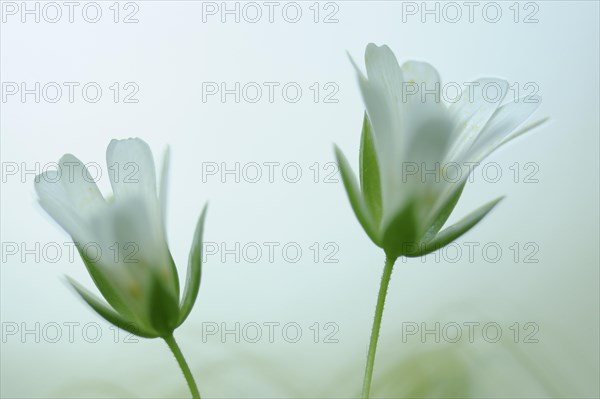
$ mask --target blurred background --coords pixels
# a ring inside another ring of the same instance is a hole
[[[163,341],[135,339],[112,328],[84,304],[65,283],[65,274],[96,290],[65,234],[38,206],[33,186],[35,176],[68,152],[102,169],[98,184],[105,195],[111,192],[104,155],[111,138],[141,137],[151,145],[158,163],[165,146],[171,147],[168,223],[170,249],[184,279],[194,226],[204,203],[211,202],[205,228],[205,260],[199,297],[189,320],[175,333],[205,397],[350,397],[359,396],[383,258],[356,221],[334,165],[333,142],[341,146],[356,171],[363,106],[349,54],[361,65],[367,43],[388,44],[401,62],[412,58],[434,64],[449,89],[483,76],[503,77],[511,84],[507,100],[538,93],[544,102],[533,118],[550,117],[548,124],[498,150],[475,171],[449,223],[501,194],[507,197],[481,224],[438,254],[396,263],[386,304],[374,376],[373,397],[598,397],[599,393],[599,5],[596,1],[478,2],[474,5],[434,2],[223,2],[165,1],[48,3],[3,1],[1,33],[1,155],[2,159],[0,305],[2,326],[0,392],[3,397],[183,397],[189,393],[176,363]]]

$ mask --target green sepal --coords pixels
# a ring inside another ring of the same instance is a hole
[[[149,307],[149,317],[152,327],[158,332],[161,337],[164,337],[172,334],[177,325],[179,313],[179,308],[178,297],[174,296],[173,293],[166,289],[163,282],[161,282],[159,278],[155,278],[152,283],[150,292]]]
[[[169,261],[169,266],[172,272],[173,281],[175,292],[176,298],[179,298],[180,294],[180,286],[178,273],[177,268],[171,254],[170,250],[168,248],[167,253],[168,251]]]
[[[402,255],[414,250],[414,244],[418,237],[418,225],[415,219],[415,205],[413,201],[409,201],[404,207],[391,221],[385,228],[383,235],[382,247],[385,252],[387,257],[391,259],[395,259]]]
[[[445,229],[435,236],[436,237],[430,241],[419,244],[417,249],[413,252],[405,254],[405,256],[414,257],[423,256],[442,248],[458,238],[475,226],[480,221],[505,197],[501,197],[485,204],[468,215],[455,224]]]
[[[375,228],[379,227],[382,215],[382,202],[381,185],[379,165],[376,152],[375,144],[373,140],[372,129],[367,115],[365,111],[363,122],[361,138],[360,153],[359,160],[360,158],[359,172],[361,188],[364,200],[370,212]]]
[[[341,150],[335,145],[334,146],[335,153],[342,180],[345,188],[352,208],[359,222],[369,237],[376,245],[381,246],[377,234],[377,230],[374,223],[361,192],[357,184],[356,178],[346,158]]]
[[[456,206],[461,196],[467,181],[466,178],[458,187],[454,188],[454,190],[444,204],[433,218],[433,222],[428,229],[424,235],[422,239],[423,242],[428,242],[434,238],[438,233],[446,222],[452,212]]]
[[[106,303],[102,301],[76,281],[66,275],[67,280],[70,284],[87,304],[102,317],[110,323],[119,328],[141,337],[148,338],[155,338],[159,336],[156,332],[146,328],[142,328],[124,317],[113,309]]]
[[[199,290],[201,279],[203,235],[204,225],[208,204],[206,204],[198,220],[196,227],[188,262],[188,267],[185,286],[178,317],[177,326],[181,325],[188,316],[192,309],[196,300]]]

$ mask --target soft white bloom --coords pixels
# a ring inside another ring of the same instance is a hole
[[[343,179],[355,212],[371,239],[392,256],[404,255],[417,256],[446,244],[473,226],[495,205],[497,200],[484,206],[450,230],[437,234],[457,202],[473,164],[480,162],[501,145],[536,126],[541,122],[517,130],[539,106],[541,99],[537,96],[502,102],[508,91],[508,83],[502,79],[490,78],[478,79],[466,88],[456,102],[448,105],[442,99],[440,77],[435,68],[425,62],[407,61],[401,67],[389,47],[368,44],[365,55],[366,77],[355,64],[366,111],[361,148],[360,189],[356,185],[350,168],[341,151],[336,149]],[[496,98],[495,91],[501,94]]]
[[[70,281],[86,301],[104,317],[124,328],[127,323],[135,333],[144,336],[163,336],[170,333],[182,322],[191,308],[187,310],[185,315],[181,314],[179,302],[179,279],[167,243],[165,229],[165,211],[166,175],[168,167],[168,151],[165,155],[159,191],[157,187],[154,160],[149,147],[143,140],[137,139],[112,140],[108,146],[106,156],[113,197],[105,199],[82,161],[69,153],[60,159],[58,171],[48,171],[37,177],[35,186],[41,206],[70,234],[78,249],[95,284],[113,309],[101,302],[74,281]]]

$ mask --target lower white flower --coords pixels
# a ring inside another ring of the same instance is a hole
[[[82,297],[101,315],[111,322],[138,335],[146,337],[168,336],[183,322],[191,310],[197,294],[200,278],[200,246],[204,212],[199,220],[191,256],[186,287],[181,305],[178,274],[167,244],[165,225],[165,208],[168,161],[168,152],[166,152],[161,175],[160,190],[157,190],[155,167],[151,150],[145,142],[137,139],[112,140],[108,147],[106,157],[113,194],[111,198],[105,200],[83,162],[68,153],[60,159],[58,171],[48,171],[37,177],[35,186],[40,204],[72,237],[94,282],[108,303],[103,303],[75,281],[68,279]]]

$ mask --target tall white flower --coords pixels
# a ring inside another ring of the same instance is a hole
[[[186,287],[181,304],[178,274],[167,244],[165,225],[165,208],[168,161],[168,151],[165,155],[159,191],[157,187],[154,161],[150,148],[143,140],[137,139],[111,140],[106,155],[113,197],[105,199],[100,192],[93,177],[82,162],[73,155],[67,154],[60,159],[58,171],[48,171],[37,177],[35,186],[40,204],[62,227],[72,237],[93,280],[108,304],[103,302],[73,280],[68,279],[85,301],[103,317],[122,328],[144,337],[168,337],[185,319],[191,310],[197,294],[200,280],[200,250],[204,211],[199,221],[190,258]]]
[[[360,155],[360,188],[342,151],[336,147],[336,154],[344,183],[355,213],[369,237],[391,257],[423,255],[447,244],[470,229],[490,211],[501,198],[486,204],[452,227],[440,232],[458,200],[474,163],[478,163],[503,144],[538,125],[541,121],[517,130],[539,106],[541,99],[537,96],[502,103],[508,89],[508,83],[501,79],[489,78],[479,79],[466,87],[456,102],[447,106],[441,97],[441,85],[439,75],[435,68],[424,62],[409,61],[400,66],[389,47],[369,44],[365,52],[366,76],[355,66],[366,109],[363,126]]]
[[[399,256],[421,256],[445,246],[473,227],[499,202],[500,198],[482,206],[454,225],[440,231],[459,199],[473,164],[477,164],[500,146],[543,122],[539,121],[519,129],[541,103],[540,97],[521,98],[513,102],[502,103],[508,90],[507,81],[492,78],[480,79],[467,86],[457,101],[448,106],[442,101],[440,79],[436,70],[428,63],[409,61],[400,66],[389,47],[368,44],[365,56],[367,76],[355,65],[366,110],[363,123],[360,153],[360,187],[342,151],[335,147],[336,154],[343,182],[353,209],[359,221],[372,241],[384,250],[386,258],[377,301],[363,383],[362,398],[369,398],[377,345],[387,292],[394,264]],[[448,168],[454,168],[454,176],[450,177]],[[490,88],[496,91],[490,96]]]

